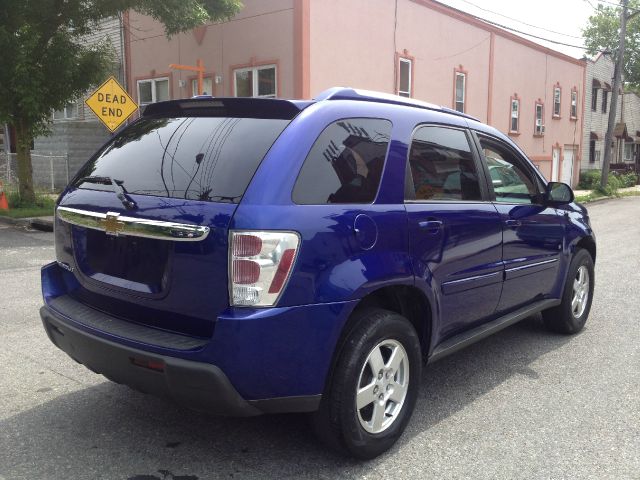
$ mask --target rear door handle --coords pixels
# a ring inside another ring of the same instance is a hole
[[[431,233],[435,233],[442,228],[443,224],[443,222],[438,220],[429,220],[427,221],[419,221],[418,225],[420,229],[425,230]]]
[[[521,221],[519,220],[509,219],[504,222],[506,226],[511,227],[518,227],[522,225]]]

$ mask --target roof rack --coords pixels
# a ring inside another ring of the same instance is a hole
[[[342,87],[333,87],[322,92],[313,99],[317,101],[332,100],[346,100],[365,101],[391,104],[407,106],[437,111],[454,115],[470,119],[476,121],[480,121],[479,119],[468,114],[462,113],[447,107],[439,106],[418,100],[380,92]]]

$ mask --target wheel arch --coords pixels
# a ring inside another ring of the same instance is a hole
[[[361,298],[350,313],[342,329],[334,350],[330,365],[325,381],[325,392],[333,377],[335,366],[345,346],[346,340],[357,324],[355,313],[366,308],[382,308],[400,314],[409,320],[416,330],[420,340],[423,359],[426,361],[430,352],[433,323],[433,312],[431,303],[425,293],[413,285],[399,284],[379,288],[370,292]]]

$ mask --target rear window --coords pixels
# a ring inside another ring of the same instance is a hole
[[[81,180],[87,177],[108,177],[121,184],[127,193],[220,202],[239,202],[257,168],[269,149],[290,121],[277,119],[190,117],[168,118],[151,118],[142,119],[127,128],[104,147],[80,171],[73,185],[80,188],[112,191],[113,187],[109,184]]]
[[[293,201],[298,204],[319,204],[336,203],[340,204],[363,203],[372,203],[377,193],[383,169],[391,132],[391,122],[387,120],[362,118],[349,118],[332,123],[321,134],[311,149],[300,172],[293,193]]]

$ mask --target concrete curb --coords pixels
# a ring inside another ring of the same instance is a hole
[[[0,216],[0,223],[8,224],[13,226],[28,227],[42,231],[49,232],[53,232],[53,219],[46,217],[20,218],[15,218],[3,216]]]

